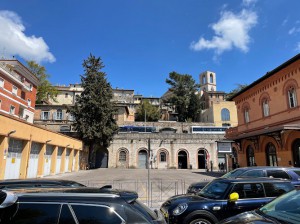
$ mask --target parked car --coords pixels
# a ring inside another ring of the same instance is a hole
[[[106,224],[130,223],[165,224],[163,217],[159,211],[153,211],[139,201],[137,193],[129,191],[117,190],[109,188],[94,188],[83,187],[79,188],[59,188],[53,189],[45,188],[39,189],[35,188],[27,189],[19,189],[13,192],[9,191],[0,191],[0,223],[17,224],[54,224],[52,223],[65,224],[85,224],[89,223]]]
[[[296,186],[300,186],[300,168],[290,167],[278,167],[260,166],[257,166],[253,167],[246,167],[238,168],[227,173],[220,177],[222,177],[222,178],[253,177],[265,177],[280,178],[290,180],[292,184]],[[188,187],[187,192],[189,194],[194,194],[200,191],[205,185],[209,183],[208,181],[203,181],[201,182],[197,182],[193,183]]]
[[[183,195],[173,196],[163,203],[160,209],[168,223],[193,224],[199,223],[204,224],[211,224],[240,213],[258,208],[262,206],[279,196],[294,189],[295,188],[290,181],[273,178],[236,178],[232,179],[224,178],[218,178],[208,184],[196,195],[191,195],[187,194]]]
[[[233,224],[248,223],[255,224],[288,223],[296,224],[300,223],[300,190],[294,190],[281,196],[272,201],[259,209],[247,212],[231,217],[220,222],[222,224]]]
[[[75,187],[84,187],[86,186],[82,184],[74,181],[69,180],[53,179],[49,179],[39,178],[37,179],[13,179],[0,181],[0,189],[9,189],[28,188],[43,188],[68,187],[66,188]]]

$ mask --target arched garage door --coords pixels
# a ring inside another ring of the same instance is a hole
[[[29,159],[27,173],[27,178],[35,178],[37,177],[38,167],[38,161],[39,155],[42,149],[42,144],[36,142],[32,142],[31,147]]]
[[[50,175],[51,169],[51,162],[52,162],[51,160],[54,149],[55,148],[51,145],[46,145],[45,161],[44,166],[44,176]]]
[[[18,139],[10,138],[9,141],[9,145],[6,159],[6,163],[4,179],[18,179],[20,174],[21,158],[22,153],[23,149],[23,141]]]
[[[61,172],[60,170],[61,168],[61,159],[63,152],[63,147],[58,147],[57,159],[56,166],[56,172],[57,174]]]

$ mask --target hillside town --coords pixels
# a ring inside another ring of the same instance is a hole
[[[88,148],[82,142],[73,127],[74,117],[68,112],[68,108],[73,107],[76,102],[76,97],[82,93],[83,89],[80,83],[54,86],[57,91],[55,100],[50,99],[36,104],[36,97],[38,80],[26,66],[16,59],[0,59],[0,115],[1,123],[0,132],[1,136],[0,153],[0,179],[33,178],[74,171],[97,168],[174,169],[191,169],[207,171],[231,170],[237,167],[254,166],[300,166],[299,98],[299,88],[300,56],[299,54],[279,65],[271,71],[262,71],[261,77],[227,99],[225,92],[217,89],[217,74],[211,71],[204,71],[199,74],[199,81],[200,87],[197,97],[201,106],[201,113],[197,115],[198,122],[187,121],[183,122],[178,121],[178,114],[175,107],[168,100],[169,91],[159,98],[135,94],[135,90],[114,88],[112,101],[116,108],[117,112],[114,118],[120,129],[106,149],[98,148],[95,160],[91,161]],[[136,114],[139,107],[145,101],[156,107],[161,115],[158,121],[136,120]]]

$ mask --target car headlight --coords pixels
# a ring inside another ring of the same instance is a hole
[[[188,207],[188,204],[184,203],[183,204],[179,204],[173,211],[173,215],[179,215],[183,213]]]

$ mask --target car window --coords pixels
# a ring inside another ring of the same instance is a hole
[[[285,171],[281,170],[267,170],[267,176],[270,177],[279,178],[286,179],[290,179],[290,177]]]
[[[249,170],[251,171],[247,171],[241,174],[240,176],[247,177],[263,177],[265,176],[263,170]]]
[[[152,220],[156,220],[158,218],[156,213],[152,210],[142,203],[139,201],[137,200],[130,204],[133,206],[133,207],[143,214],[143,216],[148,217]]]
[[[252,198],[258,198],[265,197],[265,196],[262,184],[260,183],[238,183],[237,185],[236,183],[231,191],[231,193],[235,192],[239,194],[239,199]]]
[[[300,176],[300,170],[299,169],[295,170],[291,170],[299,176]]]
[[[198,194],[200,196],[207,198],[218,199],[226,197],[226,195],[225,194],[230,185],[231,184],[227,182],[217,181],[212,181],[201,190]]]
[[[59,224],[76,224],[76,221],[75,221],[73,216],[68,206],[69,205],[63,205],[60,216],[59,220]]]
[[[106,206],[86,205],[71,205],[72,208],[79,223],[82,224],[121,224],[122,220],[113,209]]]
[[[220,177],[225,178],[232,178],[240,176],[241,174],[245,172],[245,170],[243,169],[236,169],[227,173]]]
[[[294,189],[295,188],[291,185],[286,183],[264,183],[265,190],[267,198],[268,197],[277,197],[281,195]]]
[[[16,215],[11,223],[14,224],[50,224],[57,223],[59,215],[59,213],[61,205],[59,204],[54,204],[34,203],[19,203],[19,208]]]
[[[298,190],[294,190],[282,196],[277,198],[261,208],[259,210],[261,213],[266,215],[269,217],[277,219],[280,223],[300,223],[300,193]]]

